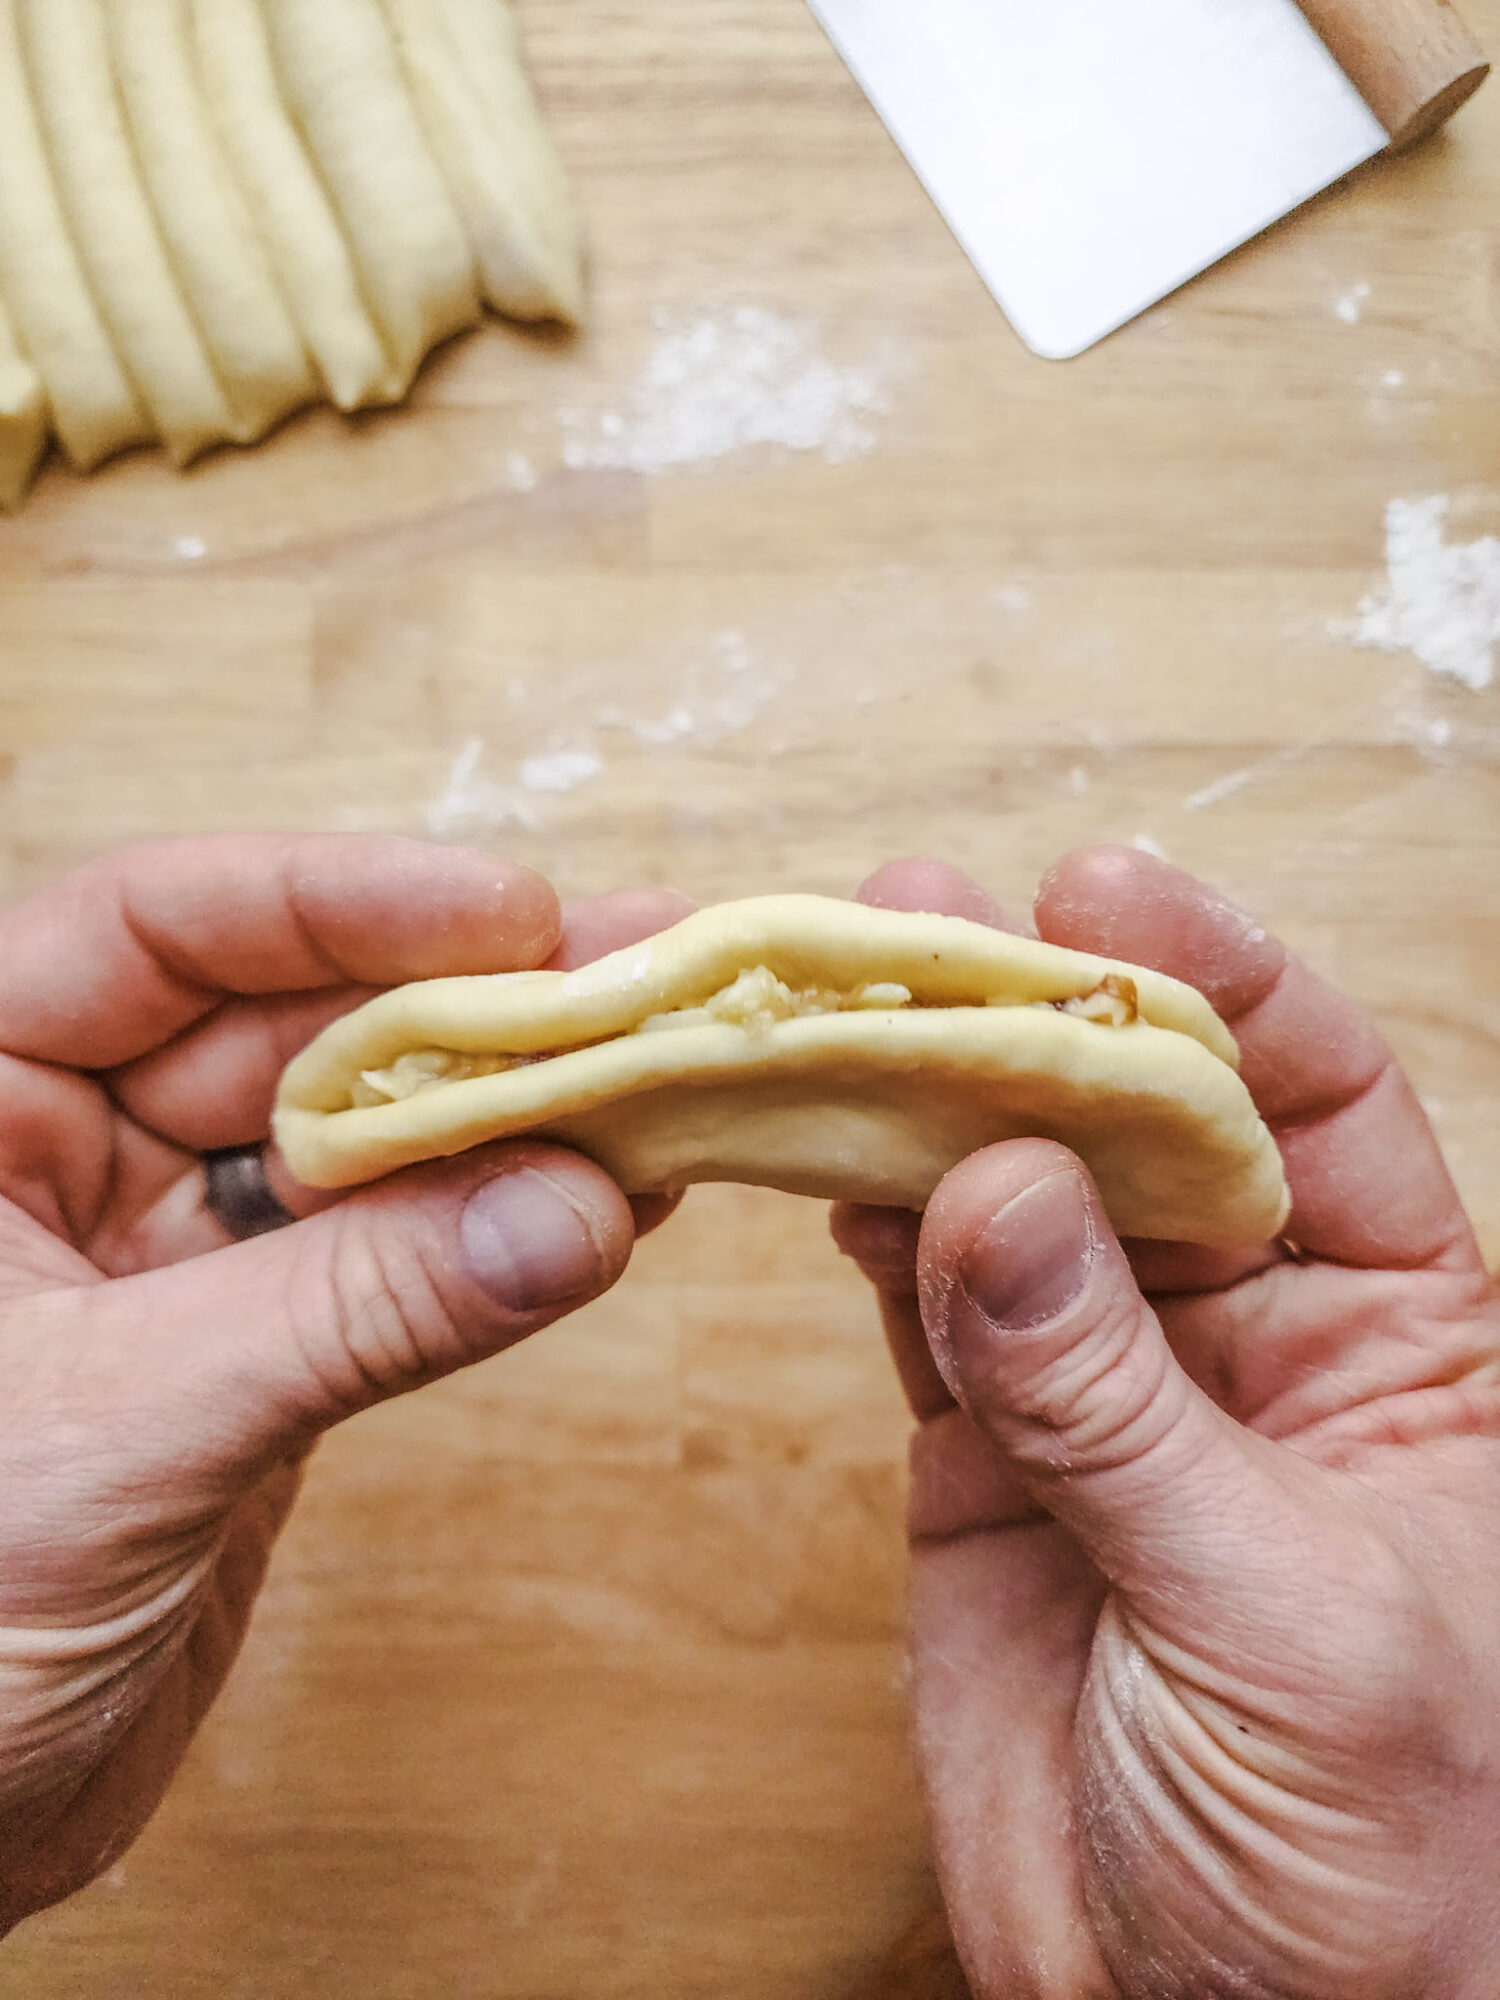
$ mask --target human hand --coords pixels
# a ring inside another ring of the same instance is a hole
[[[518,1141],[409,1171],[341,1199],[300,1188],[268,1157],[267,1176],[297,1225],[235,1244],[204,1206],[203,1151],[264,1141],[280,1068],[323,1025],[382,985],[451,973],[574,964],[645,935],[683,913],[675,897],[610,897],[563,914],[542,878],[474,854],[383,838],[233,836],[144,846],[104,859],[0,917],[0,1667],[0,1930],[77,1888],[110,1863],[148,1819],[232,1662],[307,1452],[320,1433],[354,1412],[505,1348],[607,1288],[625,1267],[635,1233],[666,1212],[660,1199],[631,1205],[599,1169],[557,1147]]]
[[[910,1628],[916,1739],[950,1919],[978,2000],[1489,2000],[1500,1983],[1500,1306],[1426,1120],[1374,1027],[1244,915],[1184,874],[1132,849],[1070,855],[1045,878],[1035,909],[1042,938],[1156,967],[1203,989],[1240,1041],[1243,1075],[1282,1148],[1294,1201],[1286,1241],[1233,1254],[1115,1239],[1081,1164],[1058,1145],[1025,1139],[987,1149],[950,1173],[922,1218],[884,1209],[838,1209],[834,1234],[871,1277],[914,1414]],[[866,884],[866,900],[1009,922],[970,882],[935,864],[900,863]]]

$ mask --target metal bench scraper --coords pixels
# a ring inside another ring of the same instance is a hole
[[[1039,355],[1060,359],[1078,354],[1379,152],[1412,143],[1442,123],[1485,79],[1487,59],[1445,0],[924,0],[809,0],[809,4],[1021,338]]]

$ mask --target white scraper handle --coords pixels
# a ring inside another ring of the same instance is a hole
[[[1447,0],[1297,0],[1303,12],[1386,130],[1394,150],[1411,144],[1444,123],[1481,84],[1491,67],[1481,48]]]

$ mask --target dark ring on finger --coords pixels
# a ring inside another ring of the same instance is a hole
[[[296,1219],[272,1190],[266,1173],[263,1143],[213,1151],[204,1155],[205,1207],[228,1235],[237,1240],[246,1240],[292,1224]]]

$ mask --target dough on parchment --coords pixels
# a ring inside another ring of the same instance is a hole
[[[531,1132],[579,1148],[633,1194],[723,1178],[808,1194],[921,1208],[944,1173],[970,1153],[1001,1138],[1040,1134],[1068,1144],[1087,1164],[1121,1233],[1229,1246],[1268,1239],[1282,1226],[1289,1205],[1278,1151],[1237,1073],[1235,1043],[1200,994],[1162,975],[940,916],[884,911],[817,897],[760,898],[703,910],[668,931],[571,973],[534,972],[419,982],[384,994],[328,1028],[287,1067],[278,1096],[274,1133],[293,1172],[310,1185],[341,1187],[495,1138]]]

